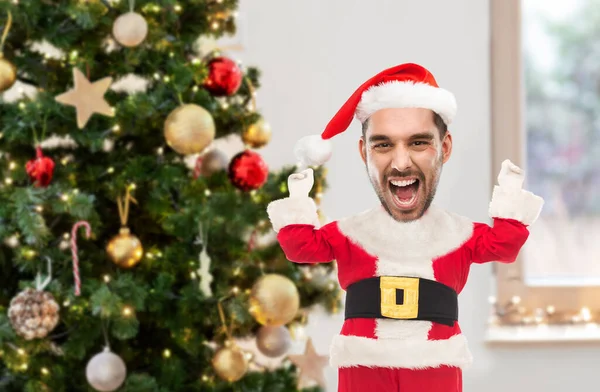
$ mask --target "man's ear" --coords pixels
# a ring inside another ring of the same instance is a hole
[[[359,148],[359,152],[364,163],[366,164],[366,143],[363,137],[362,136],[359,140],[358,146]]]
[[[443,163],[446,163],[449,159],[451,155],[452,149],[452,136],[450,132],[448,131],[444,137],[442,141],[442,149]]]

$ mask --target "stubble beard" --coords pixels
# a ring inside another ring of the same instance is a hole
[[[378,184],[377,179],[372,176],[367,164],[366,169],[373,188],[383,207],[390,216],[397,221],[402,222],[408,222],[420,219],[424,215],[431,205],[435,197],[441,175],[443,164],[441,153],[437,164],[428,184],[424,173],[420,170],[409,173],[404,172],[400,172],[393,170],[383,176],[381,184]],[[421,183],[418,188],[424,187],[426,193],[424,198],[424,202],[420,202],[421,206],[417,208],[418,213],[414,216],[412,211],[408,217],[403,214],[399,217],[395,216],[384,196],[384,192],[389,192],[389,189],[383,189],[383,187],[388,187],[389,177],[393,175],[398,175],[403,176],[414,175],[418,177]]]

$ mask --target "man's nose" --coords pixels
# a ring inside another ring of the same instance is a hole
[[[412,166],[412,161],[411,157],[410,152],[407,148],[398,146],[393,152],[392,167],[397,170],[400,171],[406,170]]]

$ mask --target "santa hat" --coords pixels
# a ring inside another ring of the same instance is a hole
[[[377,111],[386,108],[422,108],[429,109],[440,115],[443,121],[448,125],[452,122],[457,110],[456,100],[453,94],[439,87],[433,75],[425,68],[417,64],[407,63],[384,70],[363,83],[349,98],[329,122],[322,134],[306,136],[298,141],[294,149],[295,154],[301,165],[321,165],[330,159],[332,152],[331,138],[345,131],[355,117],[362,123]]]

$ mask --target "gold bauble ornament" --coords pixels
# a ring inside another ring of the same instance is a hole
[[[11,88],[14,84],[16,80],[16,67],[11,63],[0,55],[0,92],[3,92]]]
[[[271,326],[279,326],[284,325],[293,320],[299,309],[300,300],[298,290],[292,281],[286,277],[276,274],[267,274],[258,279],[255,283],[250,294],[249,305],[249,311],[256,321],[262,325]]]
[[[193,104],[184,104],[171,112],[166,119],[164,129],[164,135],[168,145],[177,152],[184,155],[197,153],[201,152],[213,142],[215,135],[215,124],[212,115],[205,109],[200,106]]]
[[[126,47],[134,47],[142,43],[146,37],[148,32],[148,24],[141,14],[133,12],[129,12],[119,16],[113,23],[113,35],[117,42]]]
[[[271,125],[267,122],[262,119],[258,120],[258,121],[246,128],[242,134],[242,140],[249,146],[253,148],[260,148],[266,145],[271,139]]]
[[[228,345],[230,346],[219,349],[213,358],[212,363],[214,369],[218,376],[224,380],[231,382],[235,382],[241,379],[245,375],[248,370],[248,363],[244,354],[236,345]]]
[[[246,128],[242,134],[242,139],[245,144],[253,148],[259,148],[264,146],[270,141],[271,135],[271,128],[269,124],[262,119],[257,122]]]
[[[138,264],[143,255],[143,248],[140,240],[135,236],[131,234],[129,228],[124,227],[120,229],[119,234],[110,240],[107,246],[107,252],[114,263],[123,268],[131,268]]]

